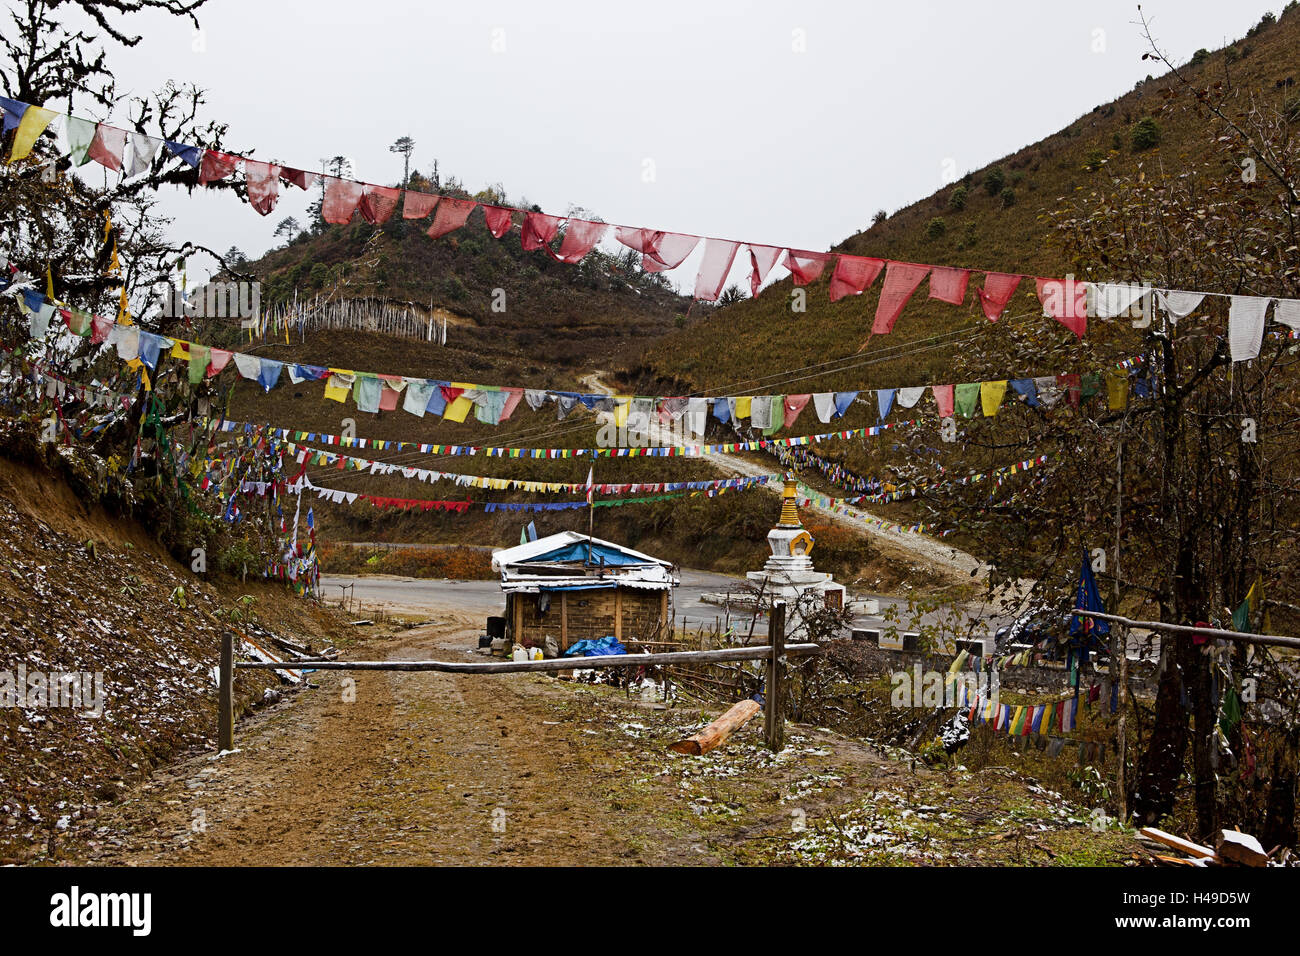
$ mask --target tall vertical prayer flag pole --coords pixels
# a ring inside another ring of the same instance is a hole
[[[588,560],[590,560],[592,546],[594,538],[594,462],[589,468],[589,472],[586,482],[586,495],[589,517],[589,543],[587,555]]]

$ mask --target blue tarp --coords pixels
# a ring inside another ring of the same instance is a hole
[[[644,559],[635,557],[611,547],[583,541],[570,544],[531,558],[521,563],[542,562],[589,561],[593,564],[599,564],[602,560],[606,566],[638,565],[647,563]]]
[[[627,653],[625,646],[614,635],[608,635],[596,640],[580,640],[566,650],[564,656],[568,657],[579,656],[597,656],[622,655]]]

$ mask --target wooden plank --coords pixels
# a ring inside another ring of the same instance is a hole
[[[423,660],[359,661],[320,660],[294,662],[294,666],[319,670],[425,671],[459,674],[484,674],[549,671],[579,668],[634,667],[689,663],[713,663],[733,661],[771,660],[771,648],[767,645],[700,651],[683,651],[648,654],[607,655],[535,661],[507,661],[499,662]],[[823,648],[815,643],[784,645],[785,656],[816,656],[824,653]],[[234,664],[235,669],[275,669],[284,667],[283,662],[241,661]]]
[[[755,700],[744,700],[735,704],[722,715],[692,736],[672,744],[669,749],[679,753],[698,756],[707,753],[727,740],[731,734],[742,727],[762,708]]]
[[[219,664],[218,750],[229,751],[234,749],[233,740],[233,679],[234,675],[233,656],[234,633],[227,630],[222,633]]]
[[[623,588],[615,588],[614,635],[618,640],[622,641],[623,601]]]
[[[786,616],[786,604],[782,601],[774,603],[769,620],[770,639],[765,700],[765,741],[770,751],[779,752],[784,746],[783,700],[784,667],[783,660],[785,652],[784,640]]]
[[[566,651],[570,645],[568,638],[567,592],[561,592],[561,652]]]
[[[1216,834],[1215,845],[1218,855],[1221,859],[1251,867],[1266,867],[1269,858],[1256,838],[1238,831],[1225,829]]]
[[[1211,858],[1216,855],[1214,850],[1204,846],[1152,827],[1144,827],[1139,831],[1140,835],[1149,839],[1193,856],[1203,858]]]

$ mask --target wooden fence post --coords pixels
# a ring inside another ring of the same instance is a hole
[[[222,633],[219,671],[218,751],[233,751],[233,680],[234,672],[233,657],[234,633],[228,630]]]
[[[773,605],[769,621],[770,655],[767,667],[765,702],[765,743],[772,752],[780,752],[784,744],[783,704],[784,682],[783,663],[786,614],[786,602],[777,600]]]

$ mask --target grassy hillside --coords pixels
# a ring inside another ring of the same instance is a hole
[[[520,248],[518,228],[498,241],[488,231],[478,213],[462,229],[432,241],[420,225],[395,218],[379,229],[355,218],[352,224],[306,233],[247,267],[263,284],[263,302],[306,301],[314,296],[365,297],[447,311],[452,315],[448,344],[463,369],[486,368],[489,361],[510,369],[513,361],[532,383],[550,367],[567,369],[608,362],[645,340],[663,335],[683,320],[690,301],[660,284],[624,270],[613,257],[595,253],[577,267],[556,263],[540,251],[526,252]],[[356,358],[354,367],[384,369]]]
[[[300,238],[249,267],[265,282],[267,300],[332,290],[447,309],[461,317],[445,346],[359,333],[309,333],[305,342],[260,345],[254,351],[277,359],[488,383],[576,389],[587,369],[618,369],[624,388],[645,394],[802,392],[877,388],[1090,370],[1088,352],[1122,354],[1129,332],[1117,323],[1092,328],[1083,351],[1065,328],[1042,317],[1031,279],[1024,282],[1000,322],[988,324],[977,306],[975,275],[963,307],[927,300],[924,282],[889,337],[866,342],[882,279],[863,295],[830,304],[826,277],[807,288],[807,313],[792,314],[788,278],[752,298],[687,319],[685,299],[612,269],[608,257],[572,268],[520,250],[517,235],[494,241],[475,215],[468,227],[436,241],[396,220],[380,231],[358,222]],[[1204,125],[1185,110],[1167,109],[1166,80],[1150,78],[1125,96],[845,239],[832,251],[991,270],[1106,280],[1133,278],[1109,275],[1099,264],[1068,262],[1054,242],[1049,215],[1080,195],[1107,189],[1113,176],[1207,156],[1214,147]],[[594,418],[582,411],[559,423],[550,405],[535,413],[523,406],[500,427],[421,420],[400,411],[372,416],[323,400],[322,384],[284,385],[268,394],[241,381],[234,386],[231,416],[300,429],[336,432],[352,417],[361,436],[412,441],[572,447],[594,445]],[[598,512],[601,532],[697,566],[746,567],[760,558],[772,511],[771,495],[757,491],[724,499],[632,506]],[[990,468],[1048,449],[1043,414],[1012,406],[952,446],[940,441],[928,399],[922,425],[862,441],[829,443],[818,450],[861,473],[906,479],[932,478],[941,466],[959,475]],[[321,505],[326,538],[511,544],[529,517],[545,532],[586,525],[582,511],[496,515],[398,515]],[[1252,97],[1295,108],[1295,50],[1300,48],[1300,15],[1294,10],[1226,50],[1198,54],[1186,70],[1195,83],[1223,83],[1243,102]],[[387,460],[476,474],[582,482],[589,463],[381,454]],[[706,464],[687,459],[606,459],[597,464],[597,481],[689,480],[716,476]],[[313,468],[317,484],[408,498],[464,498],[465,488]],[[900,520],[936,517],[936,512],[914,502],[875,509]],[[837,428],[876,423],[875,406],[860,401]],[[472,500],[537,500],[535,496],[474,492]],[[797,435],[820,429],[809,409],[792,431]],[[506,313],[491,311],[493,289],[505,289]],[[834,487],[809,477],[809,483],[835,494]],[[730,434],[714,423],[711,440]]]
[[[994,271],[1106,281],[1144,278],[1108,274],[1103,264],[1068,262],[1053,242],[1049,214],[1081,192],[1105,188],[1112,177],[1136,171],[1142,164],[1176,166],[1187,156],[1205,157],[1213,149],[1204,126],[1185,110],[1164,111],[1168,78],[1148,79],[1116,101],[1098,106],[1064,129],[1024,147],[906,207],[835,245],[832,252]],[[728,391],[758,375],[783,373],[855,353],[867,340],[883,277],[862,295],[831,304],[827,296],[830,267],[823,278],[807,288],[807,314],[791,313],[791,280],[777,282],[758,296],[716,311],[663,338],[627,370],[630,378],[648,387]],[[787,390],[798,392],[917,385],[950,378],[954,358],[980,358],[946,346],[890,359],[890,352],[937,335],[984,328],[973,340],[1000,362],[1005,356],[1001,328],[988,329],[973,290],[984,278],[974,275],[964,307],[927,300],[928,284],[923,282],[889,337],[870,341],[862,359],[880,361],[845,371],[803,378]],[[1220,51],[1199,54],[1183,73],[1197,85],[1225,84],[1243,107],[1253,99],[1298,111],[1300,88],[1290,84],[1300,77],[1300,9],[1292,8],[1276,23]],[[1005,316],[1042,313],[1031,281],[1023,281]],[[1033,325],[1046,329],[1048,343],[1068,342],[1073,337],[1062,327],[1034,320]],[[972,376],[1016,370],[971,360],[965,368]]]

